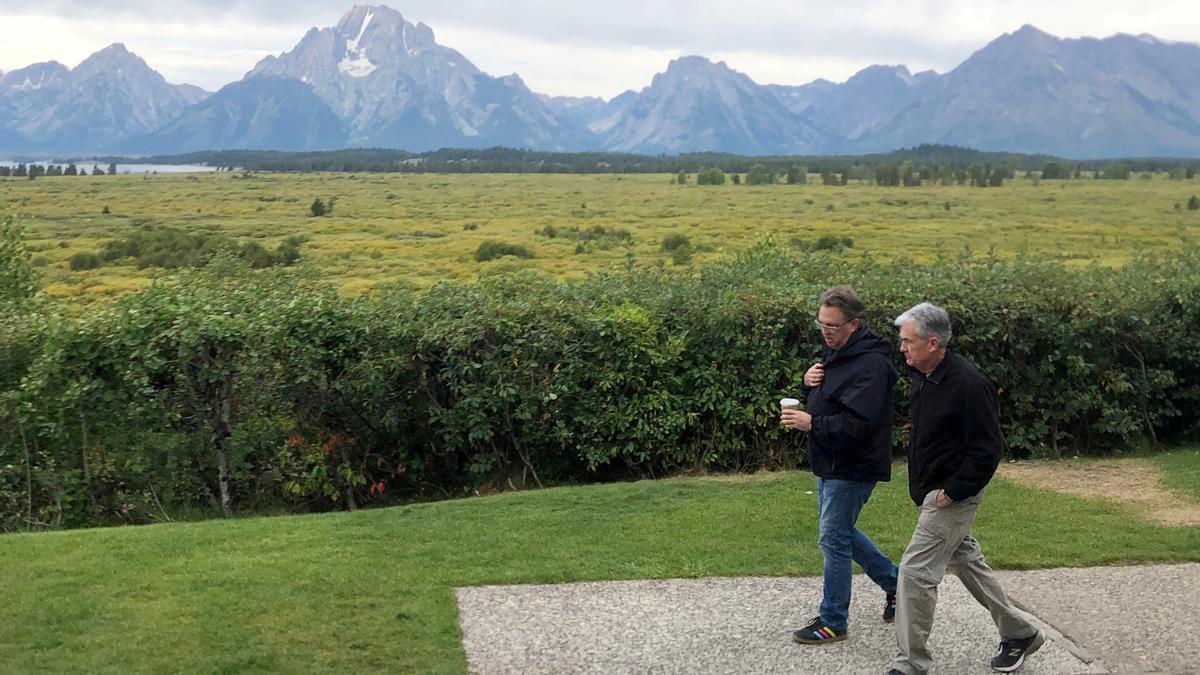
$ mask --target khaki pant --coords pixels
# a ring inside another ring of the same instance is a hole
[[[909,675],[922,675],[933,668],[933,659],[926,646],[933,623],[939,585],[947,571],[956,575],[975,599],[989,611],[1003,640],[1028,638],[1038,631],[1025,614],[1013,606],[984,558],[978,542],[969,535],[983,493],[940,509],[934,504],[938,491],[934,490],[925,496],[916,528],[899,567],[896,625],[899,653],[890,667]]]

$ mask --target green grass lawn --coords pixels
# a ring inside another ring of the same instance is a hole
[[[1200,498],[1200,448],[1175,449],[1159,454],[1155,458],[1165,474],[1167,487],[1175,491]]]
[[[394,508],[312,516],[262,518],[0,537],[0,670],[10,672],[460,672],[466,669],[452,588],[465,585],[723,575],[814,575],[821,569],[815,529],[815,481],[809,473],[793,472],[750,476],[694,478],[551,489]],[[989,490],[976,530],[994,566],[1008,568],[1075,566],[1142,561],[1200,560],[1200,528],[1166,528],[1145,524],[1123,507],[1016,487],[997,480]],[[891,557],[899,556],[916,521],[901,466],[894,481],[880,486],[859,523]],[[1193,454],[1173,453],[1163,466],[1184,475],[1198,466]],[[797,619],[813,608],[797,607]]]

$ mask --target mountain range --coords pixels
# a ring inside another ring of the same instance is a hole
[[[170,154],[209,149],[323,150],[350,147],[381,147],[423,151],[446,147],[477,148],[500,146],[556,151],[613,151],[646,154],[716,151],[746,155],[867,153],[931,143],[1082,158],[1129,156],[1200,156],[1200,45],[1122,34],[1104,38],[1061,39],[1028,25],[994,39],[948,73],[912,72],[903,65],[872,65],[840,84],[821,79],[801,86],[763,85],[724,64],[697,55],[675,59],[641,91],[628,91],[612,99],[549,96],[532,92],[517,74],[495,77],[480,70],[460,52],[436,42],[432,29],[385,6],[359,5],[347,12],[335,26],[309,30],[291,51],[262,59],[244,78],[211,93],[189,85],[173,85],[118,42],[96,53],[72,69],[52,61],[0,74],[0,150],[11,152]]]

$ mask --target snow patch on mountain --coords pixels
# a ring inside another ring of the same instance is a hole
[[[455,121],[456,125],[463,135],[467,137],[475,137],[479,135],[479,131],[465,120],[461,117],[456,117]]]
[[[36,90],[41,88],[43,84],[34,82],[27,76],[23,83],[12,86],[12,90],[17,91],[23,91]]]
[[[342,61],[338,65],[338,70],[351,77],[358,78],[366,77],[376,69],[376,65],[370,61],[365,52],[359,45],[374,16],[374,10],[369,10],[366,14],[360,27],[358,34],[354,39],[347,42],[346,51]]]
[[[416,51],[408,46],[407,33],[408,26],[406,25],[402,27],[400,32],[401,48],[408,56],[416,56]]]

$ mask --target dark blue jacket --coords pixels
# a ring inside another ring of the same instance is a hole
[[[813,425],[809,435],[809,455],[812,471],[820,478],[871,481],[889,481],[891,476],[892,391],[898,376],[890,358],[892,347],[888,341],[868,328],[860,327],[840,350],[825,349],[823,353],[824,379],[818,387],[804,387],[807,403],[806,409],[813,417]]]

